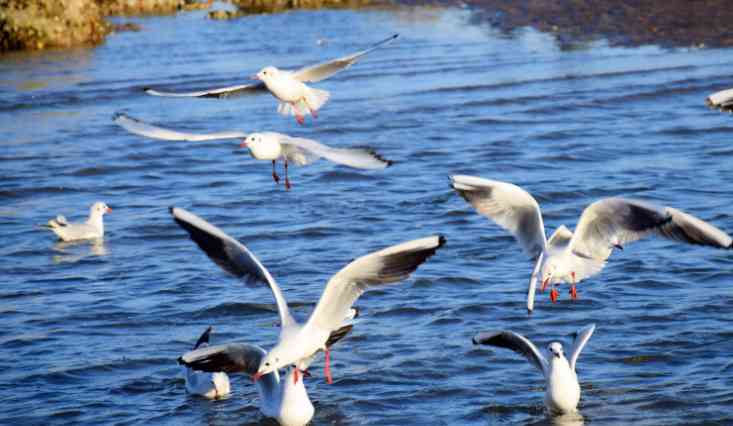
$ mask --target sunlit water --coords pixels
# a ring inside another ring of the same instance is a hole
[[[407,283],[364,295],[358,303],[363,312],[352,333],[333,353],[335,384],[325,385],[319,361],[307,386],[317,406],[315,424],[375,425],[544,424],[543,381],[527,362],[509,351],[474,347],[470,338],[479,330],[510,328],[544,345],[593,321],[599,326],[579,362],[584,422],[601,425],[731,424],[733,401],[733,253],[650,239],[615,253],[605,272],[579,285],[580,300],[571,303],[565,291],[557,305],[541,294],[532,317],[525,310],[526,283],[532,266],[509,235],[477,214],[448,187],[448,174],[463,173],[510,181],[526,187],[542,203],[548,228],[574,224],[583,207],[600,197],[625,195],[683,208],[733,233],[733,117],[705,109],[704,96],[731,85],[732,50],[610,49],[600,42],[570,52],[558,49],[550,36],[527,30],[506,37],[482,26],[470,26],[467,11],[408,11],[308,11],[248,17],[228,22],[206,20],[204,12],[138,19],[143,31],[115,34],[97,49],[9,55],[0,58],[1,234],[0,418],[10,424],[249,424],[262,422],[249,378],[234,377],[232,397],[215,403],[186,395],[176,358],[189,349],[205,326],[214,325],[214,342],[245,341],[271,347],[277,338],[275,306],[267,288],[247,286],[224,274],[194,246],[168,216],[167,206],[181,206],[198,213],[249,245],[280,282],[298,318],[307,317],[328,278],[354,257],[401,241],[441,232],[449,243]],[[196,130],[272,130],[308,137],[336,146],[368,145],[398,163],[385,171],[358,171],[323,162],[290,171],[295,189],[289,192],[271,182],[269,163],[253,161],[235,141],[184,143],[153,141],[128,134],[110,121],[116,110],[168,126]],[[237,84],[265,64],[294,67],[354,51],[398,31],[402,38],[338,76],[318,85],[334,94],[318,119],[302,127],[275,114],[276,102],[268,95],[230,100],[162,99],[143,95],[143,86],[185,90]],[[115,210],[106,219],[108,234],[103,244],[57,244],[50,233],[34,227],[59,213],[80,221],[94,200],[104,200]]]

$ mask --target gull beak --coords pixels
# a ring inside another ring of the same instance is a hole
[[[256,382],[263,376],[263,373],[259,372],[256,372],[252,377],[253,382],[257,383]]]
[[[550,280],[550,278],[547,278],[543,280],[541,288],[541,291],[544,292]]]
[[[112,211],[113,210],[109,207],[107,207],[105,212],[107,213],[111,213]]]
[[[247,142],[245,141],[247,140],[243,140],[240,144],[240,148],[247,148],[248,146]]]
[[[249,78],[253,80],[261,80],[261,78],[256,74],[252,75]]]

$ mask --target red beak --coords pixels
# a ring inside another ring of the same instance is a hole
[[[106,212],[107,213],[111,213],[112,211],[113,210],[109,207],[107,207]]]
[[[546,288],[546,287],[548,284],[550,279],[548,278],[547,278],[542,282],[541,291],[544,292]]]
[[[248,146],[247,142],[243,140],[240,144],[240,148],[247,148]]]
[[[250,76],[250,79],[255,80],[261,80],[258,75],[255,74],[255,75]]]
[[[258,372],[252,376],[252,380],[255,382],[257,382],[263,375],[262,373]]]

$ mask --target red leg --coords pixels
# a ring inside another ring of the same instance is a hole
[[[276,172],[276,161],[274,160],[272,160],[272,177],[276,184],[278,184],[280,179]]]
[[[551,290],[550,295],[551,300],[554,304],[558,299],[559,295],[559,292],[554,286]]]
[[[314,110],[309,108],[310,113],[313,119],[317,119],[318,118],[318,114],[317,110]]]
[[[540,291],[543,292],[546,290],[546,287],[549,281],[549,279],[545,279],[544,281],[543,279],[542,285]]]
[[[285,184],[286,190],[290,190],[292,187],[292,186],[289,180],[288,173],[288,163],[287,159],[284,160],[285,178]]]
[[[577,299],[576,276],[575,272],[571,272],[572,282],[571,288],[570,291],[572,301]]]
[[[304,117],[298,113],[296,113],[295,117],[298,124],[303,125],[304,125]]]
[[[293,378],[294,376],[294,384],[297,384],[299,377],[299,373],[300,373],[298,368],[296,366],[294,372]]]
[[[333,383],[330,366],[330,349],[326,348],[325,351],[325,365],[324,372],[328,384],[332,384]]]

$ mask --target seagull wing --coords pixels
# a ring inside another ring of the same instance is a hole
[[[241,139],[247,137],[246,133],[238,131],[228,131],[209,133],[187,133],[178,131],[149,124],[121,113],[116,113],[113,118],[113,121],[128,131],[135,134],[156,139],[170,140],[175,141],[202,141],[222,139]]]
[[[340,327],[345,317],[349,316],[351,306],[363,292],[370,288],[400,281],[405,279],[438,250],[445,242],[445,238],[441,236],[432,236],[410,241],[390,247],[361,257],[351,262],[332,277],[327,284],[319,301],[306,326],[316,327],[320,329],[332,331]]]
[[[361,57],[389,43],[398,38],[399,34],[394,34],[388,38],[377,43],[367,49],[342,57],[326,62],[302,68],[294,72],[294,77],[302,82],[317,82],[326,79],[356,63]]]
[[[252,375],[256,373],[259,367],[261,360],[265,357],[266,353],[263,349],[255,345],[231,343],[222,345],[208,346],[191,351],[178,358],[178,363],[196,371],[211,372],[241,373]]]
[[[478,344],[487,345],[509,349],[523,356],[546,376],[549,371],[549,364],[547,360],[533,343],[523,336],[511,331],[485,331],[477,334],[473,339],[473,344]]]
[[[385,159],[373,151],[365,149],[333,148],[310,139],[290,137],[286,135],[279,135],[281,143],[285,147],[286,155],[289,161],[292,161],[299,165],[304,165],[313,161],[318,158],[324,158],[335,163],[340,164],[359,169],[384,169],[394,162]]]
[[[576,364],[578,359],[581,352],[593,333],[595,329],[595,324],[591,324],[573,333],[574,341],[572,349],[570,355],[570,368],[575,371]]]
[[[540,207],[534,198],[523,189],[510,183],[485,179],[473,176],[456,175],[450,177],[452,188],[476,209],[481,214],[487,217],[512,234],[529,256],[533,259],[537,258],[545,248],[546,240]]]
[[[275,299],[278,308],[282,329],[296,323],[289,312],[286,301],[278,285],[267,270],[254,255],[245,246],[234,239],[215,226],[201,218],[181,208],[171,207],[170,211],[176,223],[188,232],[191,238],[208,257],[224,270],[237,277],[256,282],[268,284]]]
[[[569,247],[578,257],[599,261],[606,261],[612,252],[613,248],[642,238],[653,233],[665,238],[691,244],[704,245],[719,248],[732,248],[732,240],[728,234],[708,223],[674,208],[662,208],[642,201],[619,198],[606,198],[593,203],[583,211]]]
[[[209,343],[210,338],[210,334],[213,328],[210,325],[202,334],[197,341],[193,348],[194,350],[197,349],[203,345],[208,345]]]
[[[190,92],[173,92],[161,91],[149,88],[145,88],[144,91],[150,95],[164,97],[188,97],[211,98],[221,98],[234,97],[243,95],[252,94],[266,90],[266,88],[263,82],[245,84],[213,89]]]

